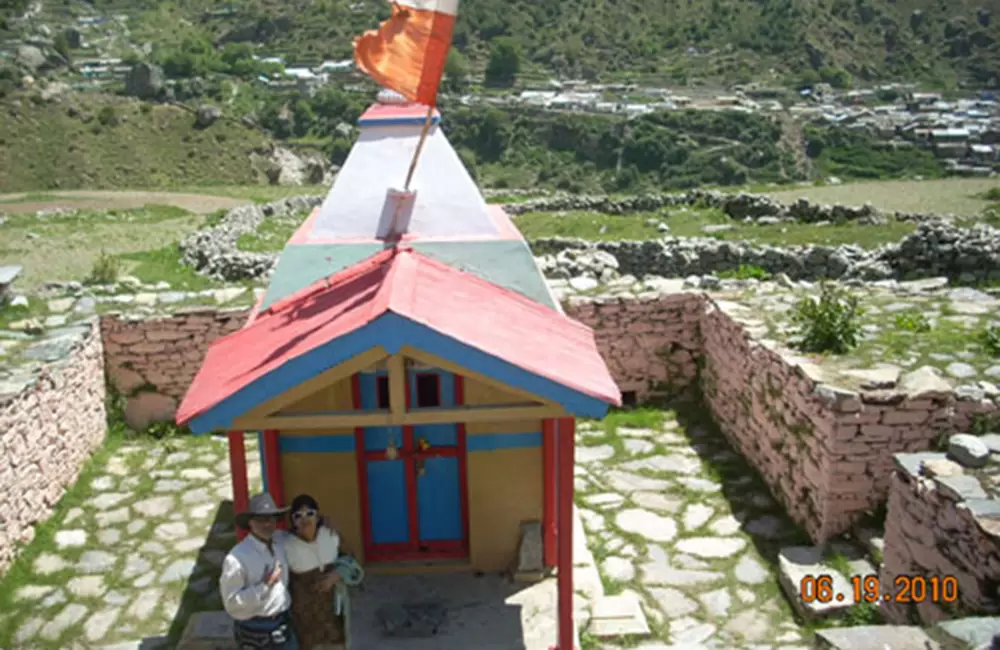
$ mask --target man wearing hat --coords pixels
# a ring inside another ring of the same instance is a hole
[[[291,599],[288,587],[289,579],[284,542],[289,533],[277,529],[278,521],[289,508],[278,508],[270,494],[262,493],[252,498],[246,511],[236,515],[235,523],[250,532],[224,559],[220,581],[220,592],[225,610],[234,620],[234,634],[239,650],[300,650],[291,624],[290,611]]]

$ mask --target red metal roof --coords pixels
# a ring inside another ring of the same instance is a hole
[[[524,296],[447,265],[405,247],[384,250],[265,309],[243,329],[214,341],[177,414],[177,422],[187,422],[288,361],[356,330],[389,311],[513,365],[609,404],[620,405],[620,393],[599,353],[590,328]]]

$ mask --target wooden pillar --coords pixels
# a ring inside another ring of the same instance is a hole
[[[232,486],[234,514],[239,514],[247,509],[249,502],[249,496],[244,433],[240,431],[230,431],[227,433]],[[237,539],[241,540],[246,536],[247,531],[237,526]]]
[[[266,465],[264,469],[266,477],[267,489],[278,507],[283,507],[285,503],[284,487],[281,468],[280,447],[280,432],[276,430],[264,430],[263,435],[263,452]],[[279,524],[283,529],[286,523],[283,519]]]
[[[573,544],[574,465],[575,423],[574,418],[560,418],[557,425],[558,441],[558,570],[557,578],[558,598],[558,646],[553,650],[576,650],[574,646],[574,637]]]
[[[556,433],[556,419],[546,419],[542,421],[543,481],[543,539],[544,565],[548,568],[554,568],[557,564],[557,456]]]

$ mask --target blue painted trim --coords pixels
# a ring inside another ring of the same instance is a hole
[[[459,341],[455,340],[428,327],[390,312],[379,318],[376,322],[385,321],[394,337],[401,338],[411,345],[429,354],[440,357],[474,372],[491,378],[499,382],[560,404],[571,414],[578,417],[602,419],[610,406],[598,399],[582,393],[544,377],[539,376]],[[398,352],[396,347],[392,352]]]
[[[378,320],[321,346],[304,355],[288,360],[276,369],[234,393],[190,422],[189,427],[194,434],[202,434],[218,429],[230,429],[234,419],[252,408],[325,371],[341,364],[354,356],[379,344],[378,333]]]
[[[508,385],[557,403],[573,416],[602,419],[610,406],[600,400],[518,367],[440,333],[426,326],[389,312],[361,328],[320,346],[305,354],[287,361],[271,372],[239,390],[189,423],[192,433],[200,434],[219,429],[231,429],[233,420],[254,407],[359,354],[380,344],[389,354],[395,354],[406,344]]]
[[[336,453],[353,452],[355,448],[355,438],[353,434],[337,435],[299,436],[281,436],[280,441],[280,452],[285,453]]]
[[[258,450],[260,459],[262,486],[262,492],[267,493],[268,491],[268,484],[266,462],[264,451],[263,434],[262,430],[257,432]]]
[[[377,118],[359,119],[358,123],[360,127],[395,126],[412,125],[416,125],[423,126],[426,117],[406,117],[404,118]],[[440,116],[434,116],[431,121],[432,125],[439,124],[441,120]]]
[[[530,433],[502,434],[471,434],[466,437],[466,447],[468,452],[476,452],[515,449],[540,448],[542,444],[542,435],[539,431]]]
[[[355,451],[354,435],[346,434],[342,435],[296,436],[280,437],[280,452],[285,453],[350,453]],[[467,436],[467,451],[488,451],[504,449],[519,449],[540,447],[542,443],[542,434],[538,432],[503,434],[472,434]]]

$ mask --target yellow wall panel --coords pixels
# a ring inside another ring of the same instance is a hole
[[[469,525],[470,531],[470,561],[475,569],[486,572],[499,572],[508,570],[516,558],[522,522],[534,520],[541,521],[543,513],[543,469],[541,448],[535,448],[474,452],[468,454]]]
[[[361,513],[358,491],[357,467],[354,453],[282,453],[282,468],[286,499],[289,504],[294,497],[302,493],[311,494],[319,503],[322,513],[328,516],[333,526],[340,535],[344,552],[352,553],[358,560],[363,561]]]

